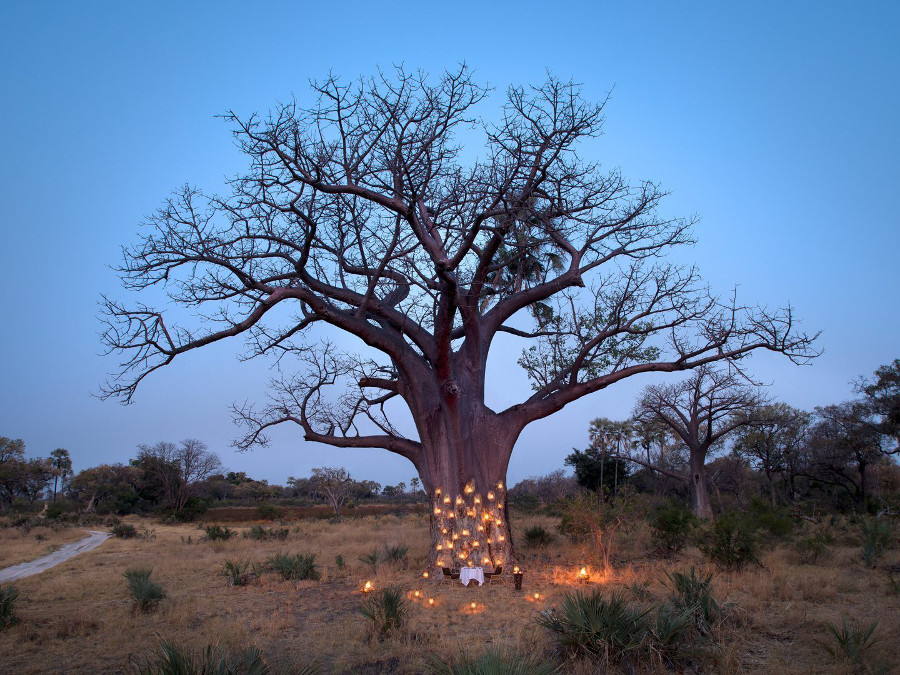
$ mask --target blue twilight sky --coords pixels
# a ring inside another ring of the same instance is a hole
[[[269,373],[264,362],[237,363],[238,342],[191,354],[149,380],[129,407],[90,397],[115,363],[99,356],[97,301],[102,292],[124,297],[109,266],[119,261],[119,247],[134,241],[139,221],[185,181],[213,191],[244,165],[217,113],[265,111],[278,100],[307,96],[306,81],[333,71],[351,78],[397,62],[435,73],[464,60],[499,91],[483,111],[488,115],[507,85],[542,81],[546,70],[584,83],[585,94],[596,99],[613,87],[603,139],[590,147],[591,156],[635,179],[657,180],[672,193],[662,208],[667,215],[700,215],[699,244],[685,253],[715,288],[725,293],[737,283],[743,301],[794,306],[809,331],[821,330],[824,355],[810,367],[798,368],[773,358],[753,358],[754,373],[773,384],[772,394],[804,409],[851,397],[850,380],[900,356],[897,286],[900,74],[900,2],[572,2],[561,4],[525,2],[317,2],[0,2],[0,230],[3,234],[0,284],[0,435],[24,439],[30,454],[45,456],[59,446],[70,450],[76,469],[130,458],[139,443],[199,437],[223,457],[227,467],[278,483],[320,465],[345,465],[357,477],[394,483],[414,475],[411,463],[382,451],[345,451],[304,443],[294,428],[277,432],[271,449],[240,455],[227,445],[236,433],[227,408],[232,401],[261,400]],[[589,397],[526,430],[513,454],[509,483],[558,468],[572,446],[585,446],[589,419],[626,417],[643,379]],[[528,388],[510,354],[493,358],[491,400],[500,407]]]

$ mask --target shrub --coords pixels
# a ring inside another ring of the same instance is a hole
[[[398,564],[403,563],[409,550],[409,546],[399,545],[395,545],[391,546],[385,546],[384,551],[383,559],[385,562]]]
[[[267,562],[269,566],[285,580],[318,580],[320,575],[315,562],[316,558],[316,554],[298,554],[292,555],[284,553],[279,553],[268,558]]]
[[[868,651],[879,641],[873,636],[879,621],[874,621],[866,627],[850,627],[844,617],[840,630],[834,624],[826,623],[826,627],[836,644],[834,645],[819,641],[823,648],[834,658],[844,658],[856,667],[862,665]]]
[[[14,586],[9,586],[5,587],[0,587],[0,628],[4,628],[14,625],[18,620],[15,607],[19,594],[18,589]]]
[[[126,539],[137,537],[138,533],[135,527],[128,523],[123,523],[119,522],[112,527],[111,532],[115,537]]]
[[[430,672],[436,675],[550,675],[556,671],[556,667],[552,664],[541,661],[537,655],[518,653],[497,648],[490,648],[477,657],[464,656],[459,660],[450,664],[443,663],[438,658],[433,656],[430,660]]]
[[[226,560],[223,564],[222,575],[229,579],[233,586],[243,586],[248,584],[251,578],[251,574],[247,571],[250,565],[249,561],[238,561]]]
[[[689,534],[696,523],[696,518],[691,512],[674,504],[670,504],[656,509],[650,517],[649,522],[651,537],[656,551],[662,555],[669,556],[676,554],[683,549],[687,542]]]
[[[373,573],[377,572],[377,566],[380,559],[379,554],[377,550],[373,550],[372,552],[359,556],[358,560],[372,567],[372,571]]]
[[[537,525],[525,530],[524,534],[526,546],[533,548],[545,546],[551,542],[552,538],[552,534],[542,526]]]
[[[399,635],[402,631],[405,624],[408,607],[402,589],[396,586],[391,586],[376,593],[361,604],[358,609],[359,613],[371,622],[372,636],[381,641],[387,638]]]
[[[753,526],[745,519],[738,514],[730,513],[721,517],[708,526],[698,544],[700,551],[710,560],[718,566],[724,569],[738,571],[750,563],[760,564],[757,555],[757,543]]]
[[[344,570],[346,567],[346,563],[344,558],[342,554],[337,554],[335,557],[335,563],[339,571],[340,570]]]
[[[882,557],[885,550],[891,543],[892,535],[892,525],[890,521],[879,519],[862,520],[859,525],[862,541],[861,557],[865,565],[869,567],[875,567],[878,561]]]
[[[230,656],[209,644],[203,652],[195,654],[186,648],[164,640],[160,647],[160,653],[145,662],[144,666],[137,668],[135,672],[141,675],[268,675],[275,672],[258,649],[251,647],[236,655]],[[317,675],[322,672],[316,665],[310,665],[303,668],[291,668],[290,672],[299,675]]]
[[[283,513],[282,509],[272,504],[267,503],[265,504],[261,504],[256,507],[256,514],[258,518],[265,520],[275,520],[282,517]]]
[[[794,544],[794,549],[801,563],[806,564],[812,564],[816,563],[818,559],[827,557],[830,553],[830,549],[828,546],[828,539],[821,534],[811,534],[799,538]]]
[[[161,599],[165,598],[165,591],[161,585],[149,579],[152,570],[148,568],[133,569],[126,570],[124,574],[131,595],[134,602],[135,608],[145,612],[155,607]]]
[[[259,525],[253,525],[249,531],[244,533],[244,537],[256,540],[277,540],[282,541],[286,540],[289,535],[289,528],[265,528]]]
[[[709,574],[704,577],[697,576],[695,569],[691,567],[688,573],[674,572],[666,575],[670,582],[673,593],[671,601],[673,607],[680,611],[689,613],[700,633],[708,637],[711,635],[711,630],[721,617],[724,610],[712,596],[711,583],[713,575]]]
[[[601,589],[589,594],[579,592],[567,593],[558,612],[550,610],[542,612],[538,622],[554,634],[558,647],[563,651],[575,656],[587,656],[601,661],[603,667],[608,668],[624,660],[641,647],[647,626],[645,618],[649,611],[636,609],[616,594],[605,600]]]
[[[227,540],[235,536],[237,533],[225,526],[216,525],[208,525],[204,527],[207,539],[211,541],[222,540]]]

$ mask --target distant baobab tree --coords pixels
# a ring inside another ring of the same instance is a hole
[[[691,222],[662,215],[657,208],[664,194],[653,182],[634,183],[579,156],[580,143],[600,136],[605,102],[586,102],[578,85],[551,78],[538,87],[511,87],[497,122],[480,122],[475,108],[489,93],[464,65],[435,79],[401,70],[347,83],[333,76],[312,85],[312,104],[281,104],[266,116],[226,114],[249,167],[220,196],[185,186],[150,217],[139,242],[125,251],[120,271],[125,288],[139,292],[162,286],[174,302],[197,311],[196,325],[172,325],[157,308],[105,298],[105,346],[123,356],[122,366],[104,388],[105,395],[131,401],[142,379],[186,353],[230,337],[244,336],[253,354],[280,356],[283,369],[297,368],[275,384],[268,404],[238,406],[236,415],[247,427],[240,448],[266,444],[266,430],[288,421],[299,426],[306,439],[339,447],[382,448],[412,461],[432,502],[433,563],[459,564],[474,560],[498,564],[513,560],[506,508],[506,470],[521,430],[582,397],[640,373],[681,371],[765,349],[801,362],[812,356],[812,337],[799,331],[790,309],[772,311],[710,294],[695,270],[667,263],[665,253],[691,241]],[[505,410],[492,410],[485,402],[485,367],[495,339],[501,332],[518,337],[527,345],[519,360],[534,389]],[[365,354],[343,353],[333,342],[303,341],[311,325],[359,337]],[[459,130],[483,138],[482,159],[462,163]],[[404,437],[391,421],[394,405],[407,407],[417,432]]]

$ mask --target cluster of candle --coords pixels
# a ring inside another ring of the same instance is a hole
[[[478,564],[495,566],[502,563],[502,545],[506,540],[505,532],[503,482],[499,481],[484,496],[476,491],[474,481],[469,481],[464,487],[462,493],[453,499],[440,488],[436,489],[433,496],[433,509],[435,524],[442,536],[434,547],[436,554],[435,563],[441,567],[466,565],[471,566]]]

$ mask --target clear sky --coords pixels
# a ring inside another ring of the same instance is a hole
[[[717,291],[728,292],[736,283],[742,300],[775,306],[791,302],[809,331],[822,331],[823,357],[800,369],[775,358],[753,358],[753,369],[779,399],[806,409],[852,397],[850,380],[900,356],[898,290],[900,159],[900,2],[570,2],[562,4],[522,2],[282,2],[0,2],[0,247],[0,436],[25,439],[29,454],[46,456],[57,447],[69,448],[76,469],[132,458],[137,444],[191,437],[205,440],[230,468],[278,483],[320,465],[345,465],[355,477],[393,483],[413,476],[413,465],[382,450],[347,451],[304,443],[296,428],[275,433],[272,448],[238,455],[228,445],[237,433],[227,409],[233,401],[262,400],[269,372],[264,362],[237,363],[238,342],[192,353],[150,379],[130,407],[90,397],[116,362],[99,356],[97,302],[102,292],[124,297],[109,266],[119,262],[119,247],[135,240],[139,221],[186,181],[211,191],[244,166],[218,113],[265,111],[278,101],[307,95],[306,82],[333,72],[352,78],[398,62],[435,73],[464,60],[501,93],[507,85],[540,82],[547,71],[582,82],[587,96],[597,98],[614,89],[597,158],[634,179],[656,180],[672,193],[662,208],[667,215],[700,215],[699,244],[686,253]],[[509,482],[557,469],[572,446],[584,447],[590,418],[627,416],[643,380],[619,384],[526,429],[513,454]],[[489,364],[498,379],[491,400],[510,403],[528,384],[515,369],[514,355]]]

